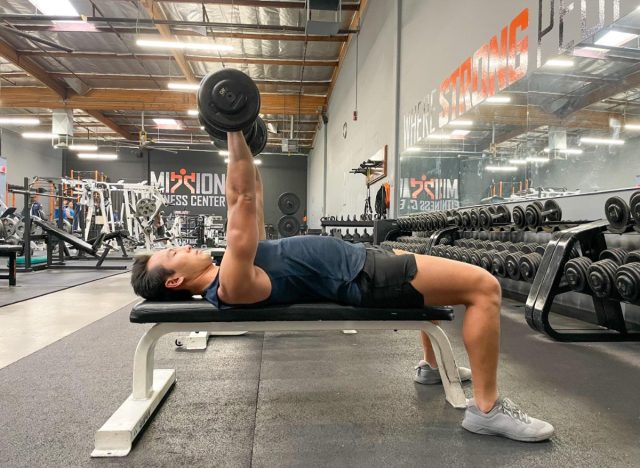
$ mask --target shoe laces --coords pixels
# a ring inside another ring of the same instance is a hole
[[[501,402],[500,408],[503,413],[508,415],[514,418],[522,421],[526,423],[530,422],[528,415],[521,410],[517,405],[508,398],[504,398]]]

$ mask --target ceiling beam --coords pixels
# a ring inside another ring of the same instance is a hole
[[[280,1],[258,0],[153,0],[157,3],[177,3],[200,4],[217,5],[240,6],[271,8],[298,9],[305,9],[306,5],[304,1]],[[340,8],[344,11],[358,11],[360,3],[348,3],[344,2]]]
[[[336,35],[328,36],[297,34],[265,33],[267,32],[258,33],[217,31],[212,31],[206,36],[200,33],[185,29],[175,28],[171,28],[171,33],[176,36],[185,37],[197,37],[202,39],[209,38],[227,38],[272,41],[325,42],[346,42],[348,39],[348,35]],[[143,35],[151,40],[155,36],[160,37],[157,33],[157,29],[145,27],[127,27],[117,26],[111,27],[96,25],[96,29],[91,31],[76,31],[79,33],[107,33]],[[21,31],[28,32],[60,32],[60,28],[55,26],[45,25],[23,24],[14,24],[12,26]]]
[[[312,66],[335,67],[339,64],[338,60],[288,59],[277,59],[257,57],[226,57],[206,56],[188,55],[184,58],[189,61],[198,62],[230,63],[241,64],[284,65],[299,66],[303,66],[307,67]],[[143,54],[100,52],[73,52],[71,53],[56,51],[22,50],[17,52],[23,56],[37,56],[52,57],[68,59],[119,59],[150,60],[154,61],[163,60],[172,60],[173,57],[169,54]]]
[[[189,64],[183,52],[179,50],[172,50],[172,54],[184,76],[188,82],[195,82],[197,81]],[[154,20],[167,21],[167,17],[160,5],[154,5],[153,0],[141,0],[141,4],[147,12]],[[170,41],[175,40],[169,26],[165,24],[155,24],[155,25],[163,39]]]
[[[35,108],[101,110],[169,111],[186,112],[197,107],[195,93],[180,92],[169,90],[134,90],[112,89],[93,89],[81,96],[76,95],[64,100],[47,88],[33,87],[3,87],[2,92],[2,98],[0,102],[0,108]],[[288,115],[309,114],[319,114],[326,103],[326,97],[314,95],[289,95],[270,93],[261,93],[261,112],[267,114],[284,114]]]

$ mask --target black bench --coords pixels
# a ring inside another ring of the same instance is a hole
[[[8,274],[0,274],[0,279],[9,279],[9,286],[15,286],[17,282],[16,281],[16,263],[17,255],[22,252],[22,245],[4,244],[0,244],[0,257],[8,257]],[[0,271],[4,271],[4,269],[0,269]]]
[[[173,302],[156,302],[144,301],[134,306],[129,319],[134,323],[155,323],[140,339],[134,356],[133,375],[133,392],[118,409],[96,433],[93,457],[125,456],[130,452],[132,444],[142,428],[151,417],[175,382],[175,369],[154,369],[154,349],[159,338],[168,333],[200,331],[204,332],[273,331],[310,331],[356,329],[363,330],[421,330],[429,334],[437,360],[447,401],[456,408],[466,408],[466,400],[461,384],[450,343],[442,329],[430,321],[453,321],[453,310],[448,307],[433,307],[416,309],[364,308],[325,303],[219,310],[200,298],[189,301]]]

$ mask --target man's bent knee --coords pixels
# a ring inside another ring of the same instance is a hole
[[[482,302],[486,304],[499,306],[501,302],[501,286],[498,280],[494,276],[487,272],[485,272],[477,282],[475,286],[474,302]]]

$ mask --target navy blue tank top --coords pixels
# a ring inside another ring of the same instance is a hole
[[[329,301],[359,306],[361,299],[361,292],[354,280],[363,268],[366,255],[364,244],[351,244],[335,238],[326,236],[297,236],[276,240],[259,241],[254,264],[263,269],[270,278],[272,290],[270,296],[265,300],[251,306]],[[219,275],[214,280],[204,294],[205,298],[219,309],[232,307],[218,299]]]

